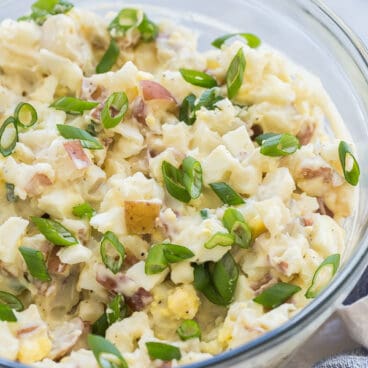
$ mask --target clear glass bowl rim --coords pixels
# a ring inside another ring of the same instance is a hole
[[[319,296],[287,322],[283,324],[279,327],[251,341],[231,350],[217,355],[209,359],[181,367],[186,368],[204,368],[208,367],[219,368],[223,368],[231,365],[251,358],[285,341],[294,335],[296,331],[312,322],[317,314],[325,308],[329,307],[338,299],[339,293],[339,289],[352,290],[368,263],[368,231],[365,231],[356,248],[357,248],[341,271],[339,271],[330,284]],[[364,66],[359,68],[366,77],[366,81],[368,86],[368,50],[359,38],[342,19],[337,16],[322,0],[307,0],[313,5],[320,15],[326,16],[337,28],[339,33],[345,36],[353,49],[357,52],[357,56],[350,56],[355,60],[359,58],[360,64]],[[9,368],[30,368],[30,366],[0,358],[0,367]],[[2,5],[12,2],[11,0],[4,0]],[[321,18],[317,22],[324,22]]]

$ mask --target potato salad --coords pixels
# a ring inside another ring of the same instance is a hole
[[[198,50],[196,33],[166,19],[159,22],[141,9],[126,8],[102,16],[77,8],[65,0],[37,0],[28,13],[16,20],[4,19],[0,26],[0,358],[42,368],[117,368],[174,367],[206,359],[258,337],[288,321],[323,290],[337,271],[346,246],[343,221],[353,213],[355,190],[360,174],[352,143],[334,138],[327,125],[340,117],[319,80],[250,33],[220,34],[204,52]]]

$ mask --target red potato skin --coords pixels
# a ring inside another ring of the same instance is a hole
[[[163,100],[170,101],[176,104],[177,102],[176,100],[168,90],[160,84],[156,82],[147,80],[142,80],[140,84],[142,90],[144,101],[159,100]]]
[[[68,141],[63,144],[65,149],[73,163],[76,169],[81,170],[86,168],[90,166],[90,161],[88,157],[84,151],[80,141],[79,141],[73,140],[75,141]]]

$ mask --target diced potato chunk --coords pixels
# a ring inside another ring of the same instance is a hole
[[[151,233],[154,229],[155,225],[155,221],[159,214],[161,206],[161,202],[147,201],[124,201],[125,213],[125,219],[127,228],[129,233],[136,234],[144,234]]]

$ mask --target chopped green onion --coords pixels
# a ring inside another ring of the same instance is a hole
[[[181,359],[181,353],[179,348],[175,346],[163,343],[157,342],[147,342],[146,345],[147,350],[149,355],[151,359],[159,359],[164,361],[179,360]]]
[[[270,287],[263,291],[263,292],[253,299],[255,302],[264,306],[271,309],[275,308],[279,306],[285,302],[293,295],[302,289],[298,286],[291,284],[280,282]]]
[[[120,295],[116,295],[107,306],[105,311],[92,325],[92,333],[101,336],[105,336],[105,333],[108,327],[117,321],[124,319],[128,315],[127,305],[125,304],[124,297]]]
[[[18,19],[18,21],[31,20],[35,22],[40,25],[44,23],[48,16],[53,15],[66,13],[73,8],[73,4],[69,3],[68,1],[62,0],[37,0],[32,6],[32,13],[28,16],[23,16]]]
[[[280,135],[276,133],[265,133],[258,135],[255,139],[255,141],[261,146],[265,140],[266,140],[273,137],[278,136]]]
[[[189,249],[186,247],[178,245],[172,244],[166,244],[165,242],[163,249],[163,253],[168,263],[176,263],[194,257],[194,253]]]
[[[179,120],[184,122],[188,125],[193,125],[196,119],[195,109],[195,105],[196,97],[194,94],[189,94],[183,101],[180,107],[179,114]]]
[[[226,80],[228,96],[230,100],[234,98],[237,94],[243,82],[244,73],[246,66],[246,62],[243,51],[242,49],[239,49],[237,53],[232,60],[226,74]]]
[[[128,365],[123,357],[117,348],[110,342],[104,338],[100,336],[93,335],[89,334],[87,340],[88,340],[88,344],[93,353],[100,368],[128,368]]]
[[[15,322],[17,321],[17,319],[12,309],[12,308],[7,305],[3,304],[0,304],[0,321]]]
[[[72,97],[65,96],[58,99],[51,104],[50,107],[54,108],[57,110],[65,111],[67,113],[75,115],[82,115],[84,111],[88,111],[93,109],[94,108],[99,105],[99,102],[87,101]]]
[[[201,107],[203,107],[209,110],[214,110],[216,107],[217,102],[218,102],[224,99],[225,98],[219,95],[218,96],[219,90],[219,88],[214,87],[203,92],[203,93],[199,98],[197,104],[195,105],[195,109],[196,111],[201,109]]]
[[[326,287],[329,282],[333,277],[337,271],[340,263],[340,254],[334,254],[327,257],[319,266],[315,272],[310,286],[305,294],[306,298],[314,298]],[[328,275],[324,274],[328,271]],[[322,284],[320,279],[318,278],[322,278]],[[327,280],[325,279],[327,275]]]
[[[91,329],[91,331],[94,335],[105,336],[106,330],[108,329],[109,325],[107,320],[107,316],[105,312],[92,324]]]
[[[165,244],[159,244],[153,246],[149,249],[145,263],[145,272],[148,276],[149,275],[160,273],[165,270],[168,266],[168,262],[165,256],[164,252]]]
[[[17,201],[19,199],[17,195],[15,195],[15,188],[14,184],[9,183],[5,183],[6,191],[6,197],[8,201],[13,203]]]
[[[240,221],[236,221],[238,222],[235,222],[230,233],[234,235],[235,239],[234,243],[240,247],[243,248],[249,248],[252,238],[252,234],[251,230],[249,226],[246,222]]]
[[[204,247],[208,249],[211,249],[217,246],[230,246],[234,243],[235,239],[234,235],[227,233],[216,232],[204,245]]]
[[[158,35],[159,31],[158,27],[155,23],[148,19],[148,18],[144,13],[143,19],[141,23],[138,27],[138,29],[141,35],[141,39],[145,42],[150,42],[156,39]]]
[[[227,184],[222,182],[217,182],[219,183],[213,183],[209,184],[212,189],[216,194],[222,201],[224,204],[233,205],[239,205],[245,203],[244,199],[238,194]]]
[[[54,220],[41,218],[37,217],[31,217],[32,222],[35,224],[38,229],[45,237],[48,240],[52,243],[59,246],[71,246],[79,243],[72,233],[62,225]]]
[[[113,232],[109,231],[104,234],[104,235],[101,241],[100,252],[102,260],[107,268],[111,270],[115,274],[119,272],[122,266],[123,262],[125,258],[125,251],[124,247],[120,242],[116,235]]]
[[[20,126],[24,128],[28,128],[34,125],[37,121],[38,117],[37,112],[34,107],[30,104],[21,102],[17,106],[14,113],[14,117],[17,122],[18,126]]]
[[[124,92],[114,92],[107,100],[105,104],[101,113],[101,119],[103,126],[107,129],[112,128],[119,124],[123,119],[128,109],[129,104],[127,96]]]
[[[103,145],[94,137],[91,135],[86,131],[69,125],[63,124],[57,124],[57,128],[62,137],[66,139],[75,139],[80,140],[82,147],[92,150],[96,150],[103,149]]]
[[[238,266],[230,253],[228,252],[217,262],[215,264],[212,276],[213,285],[226,303],[230,304],[233,300],[239,274]]]
[[[86,130],[91,136],[96,137],[97,137],[101,129],[100,128],[100,124],[96,123],[95,121],[91,120],[90,124],[87,125]]]
[[[127,313],[127,307],[125,303],[124,302],[124,298],[120,295],[116,295],[108,305],[106,311],[106,315],[108,324],[111,325],[117,321],[121,320],[126,317]]]
[[[206,287],[210,284],[211,280],[210,279],[210,275],[208,271],[208,268],[209,262],[208,262],[204,264],[194,264],[194,281],[193,283],[195,288],[200,291],[204,291]]]
[[[19,312],[25,309],[22,303],[17,297],[10,293],[4,291],[0,291],[0,303],[4,304],[13,309]]]
[[[274,157],[286,156],[292,154],[297,151],[300,145],[298,138],[288,133],[280,134],[271,136],[267,138],[262,141],[262,145],[260,151],[262,155]]]
[[[145,263],[145,273],[149,275],[154,274],[160,273],[166,269],[170,263],[176,263],[194,257],[194,253],[186,247],[174,244],[166,243],[158,244],[153,246],[149,249]]]
[[[178,169],[167,161],[163,161],[162,166],[162,172],[165,186],[170,195],[175,198],[182,202],[187,203],[191,200],[190,194],[187,191],[184,185],[183,180],[183,175],[182,171]]]
[[[176,331],[180,338],[184,341],[194,338],[201,338],[201,330],[199,324],[194,320],[184,320]]]
[[[129,30],[134,29],[138,30],[140,34],[140,38],[145,42],[150,42],[156,39],[159,33],[159,29],[157,25],[153,22],[140,10],[132,8],[124,8],[119,13],[109,25],[109,29],[113,37],[121,37],[125,35]]]
[[[132,8],[125,8],[120,11],[110,24],[108,28],[111,32],[114,37],[120,36],[124,36],[128,30],[138,27],[142,22],[144,17],[144,13],[140,10]]]
[[[183,182],[186,189],[192,199],[195,199],[199,197],[202,191],[203,182],[202,181],[202,168],[200,162],[189,156],[187,156],[183,161],[182,166],[183,174],[184,172],[183,178]]]
[[[251,230],[249,226],[245,221],[243,216],[240,211],[233,208],[228,208],[225,212],[222,220],[225,227],[235,238],[234,243],[242,248],[248,248],[250,245],[252,239],[252,235]]]
[[[239,36],[246,40],[249,47],[253,48],[257,48],[261,43],[261,41],[256,35],[249,33],[233,33],[231,34],[227,34],[214,40],[212,43],[213,46],[217,48],[221,48],[221,47],[227,40],[236,36]]]
[[[42,281],[52,281],[50,276],[46,265],[44,256],[42,252],[32,248],[24,247],[20,247],[19,250],[23,257],[28,269],[30,273],[33,277]]]
[[[215,263],[212,262],[208,262],[204,264],[194,266],[194,287],[203,293],[210,302],[217,305],[228,306],[233,300],[239,274],[238,267],[230,253],[227,253],[222,259]]]
[[[202,218],[203,219],[208,219],[209,217],[209,213],[208,209],[201,209],[200,211],[200,215]]]
[[[89,204],[88,203],[84,203],[73,207],[72,212],[73,215],[80,218],[86,218],[89,220],[94,216],[96,212],[93,207]]]
[[[0,153],[5,157],[9,156],[14,150],[18,141],[18,132],[17,123],[14,117],[10,117],[5,120],[0,129]]]
[[[216,87],[217,85],[217,81],[210,75],[204,72],[196,71],[197,70],[183,69],[183,68],[179,70],[184,80],[189,83],[193,85],[198,86],[205,88],[209,88]]]
[[[116,62],[119,56],[120,52],[120,50],[116,42],[112,39],[107,50],[106,51],[96,68],[96,74],[105,73],[109,71],[110,71],[113,66]]]
[[[342,167],[345,179],[348,183],[354,186],[358,185],[360,174],[360,168],[358,163],[350,147],[346,142],[342,141],[341,141],[338,148],[340,162]],[[352,161],[351,165],[347,164],[347,160],[348,156]],[[351,166],[351,168],[347,170],[347,166]]]

